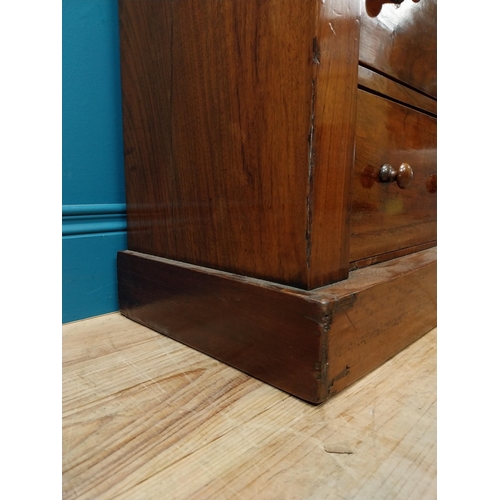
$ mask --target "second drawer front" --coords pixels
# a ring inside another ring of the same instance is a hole
[[[352,262],[436,241],[436,200],[437,178],[436,151],[436,118],[358,89],[356,137],[356,157],[352,188],[350,260]],[[413,179],[408,187],[401,189],[396,182],[383,183],[378,179],[381,166],[388,163],[397,170],[402,163],[408,163],[413,171]]]

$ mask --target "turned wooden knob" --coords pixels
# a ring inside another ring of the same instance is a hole
[[[405,0],[365,0],[365,6],[367,14],[371,17],[376,17],[381,11],[383,4],[392,4],[399,5]],[[417,3],[421,0],[413,0],[414,3]]]
[[[397,171],[389,164],[384,164],[381,168],[379,172],[379,178],[380,182],[384,183],[388,183],[396,181],[399,188],[403,189],[407,188],[410,184],[413,178],[413,170],[411,166],[407,163],[402,163]]]

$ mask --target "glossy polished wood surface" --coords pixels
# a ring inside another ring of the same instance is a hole
[[[222,272],[198,267],[128,251],[118,253],[120,311],[127,317],[224,362],[287,392],[312,402],[318,402],[325,397],[322,382],[322,340],[325,311],[322,303],[305,299],[305,295],[292,290],[283,293],[282,288]]]
[[[121,0],[120,5],[125,157],[127,194],[129,249],[254,276],[303,285],[307,284],[306,249],[306,206],[313,64],[314,15],[308,2],[297,0],[244,1],[230,0],[213,1],[197,0],[171,1]]]
[[[348,202],[353,157],[359,4],[348,0],[256,0],[182,1],[120,0],[121,55],[129,249],[305,288],[313,288],[348,276]]]
[[[437,101],[414,90],[385,77],[363,66],[358,66],[358,85],[361,89],[371,91],[376,94],[390,98],[400,103],[429,113],[435,116],[437,115]]]
[[[436,325],[436,249],[430,249],[387,262],[351,272],[349,279],[309,292],[275,284],[129,251],[118,253],[120,311],[127,317],[216,358],[276,387],[312,403],[319,403],[338,392],[381,364]]]
[[[437,240],[436,223],[436,190],[431,179],[437,179],[436,136],[436,119],[432,117],[359,89],[358,94],[356,139],[356,161],[352,187],[351,238],[350,258],[351,262]],[[401,189],[394,183],[381,183],[378,176],[381,167],[388,162],[396,168],[403,163],[411,165],[414,174],[410,185],[405,189]]]
[[[366,3],[370,4],[370,0],[362,0],[359,57],[362,64],[407,84],[433,97],[437,97],[437,80],[436,76],[437,60],[437,29],[436,25],[437,11],[437,0],[422,0],[417,3],[410,0],[406,0],[398,6],[390,4],[384,4],[376,17],[370,17],[367,12]]]
[[[339,392],[372,369],[382,363],[420,337],[437,324],[437,305],[436,278],[437,272],[436,249],[434,248],[375,265],[350,273],[350,279],[325,288],[325,290],[333,290],[339,299],[348,294],[354,296],[356,301],[351,308],[346,308],[333,315],[328,348],[328,379],[333,383],[329,394]]]
[[[377,16],[367,18],[363,2],[355,0],[120,0],[120,17],[124,135],[129,238],[129,251],[118,253],[119,310],[127,317],[206,353],[304,400],[318,404],[375,368],[435,326],[436,250],[427,248],[436,242],[436,145],[435,80],[435,1],[423,0],[418,4],[405,1],[400,9],[385,4]],[[387,9],[397,12],[397,18],[388,18]],[[388,175],[379,175],[384,164]]]
[[[309,290],[348,277],[349,259],[349,205],[350,185],[354,160],[354,147],[359,28],[359,2],[350,0],[326,0],[316,3],[319,7],[317,52],[320,60],[314,66],[315,85],[317,90],[314,102],[312,135],[310,192],[308,206],[312,207],[309,220],[311,243]]]

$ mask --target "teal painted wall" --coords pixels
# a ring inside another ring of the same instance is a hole
[[[62,0],[62,60],[63,64],[62,119],[63,130],[62,167],[62,269],[63,323],[118,310],[116,279],[116,251],[126,248],[126,229],[119,55],[118,0]]]

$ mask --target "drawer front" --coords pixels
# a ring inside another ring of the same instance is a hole
[[[380,0],[364,0],[362,10],[361,21],[359,58],[361,63],[381,72],[424,92],[433,97],[437,97],[436,72],[437,63],[436,42],[437,38],[436,19],[437,9],[436,0],[421,0],[417,3],[411,0],[405,0],[398,6],[391,4],[383,4],[378,15],[372,17],[380,7]]]
[[[358,89],[358,100],[356,134],[356,156],[352,187],[350,261],[352,262],[428,243],[437,240],[436,225],[437,160],[436,155],[436,130],[437,120],[433,117]],[[413,171],[413,178],[409,186],[403,189],[395,182],[381,182],[378,174],[383,164],[389,164],[397,170],[402,163],[408,163]]]

